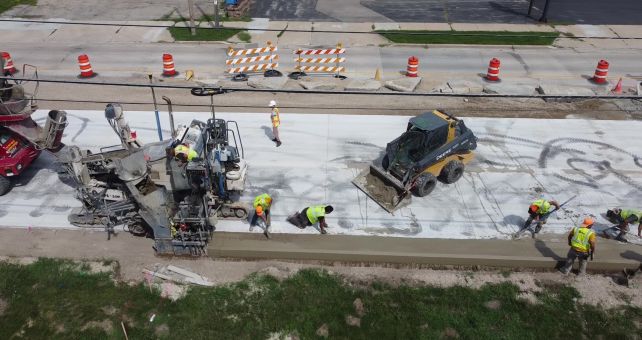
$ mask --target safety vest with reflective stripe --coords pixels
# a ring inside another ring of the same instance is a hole
[[[589,240],[594,231],[588,228],[573,228],[573,237],[571,241],[571,246],[578,251],[586,253],[590,252],[589,251],[589,244],[590,246]]]
[[[317,223],[320,217],[324,217],[325,215],[325,206],[321,205],[317,206],[312,206],[308,208],[306,214],[310,222],[313,224]]]
[[[198,157],[198,153],[194,150],[182,144],[177,146],[174,149],[175,155],[184,154],[187,156],[187,160],[190,161],[194,158]]]
[[[638,218],[638,222],[642,216],[642,212],[633,210],[622,210],[620,214],[620,217],[624,220],[626,220],[629,216],[634,215]]]
[[[271,118],[273,127],[279,127],[280,125],[280,119],[279,112],[278,108],[274,107],[271,114]]]
[[[543,199],[540,199],[535,201],[530,205],[534,205],[538,207],[538,209],[537,213],[541,215],[541,214],[545,214],[549,212],[550,210],[551,205],[548,201]]]
[[[256,209],[259,205],[265,210],[269,209],[271,204],[267,202],[269,198],[270,202],[271,202],[271,197],[266,193],[265,193],[256,197],[252,206]]]

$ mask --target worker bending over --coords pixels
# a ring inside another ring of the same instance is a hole
[[[272,202],[272,198],[268,193],[263,193],[255,198],[253,205],[255,211],[252,217],[250,224],[250,232],[257,224],[259,217],[264,223],[264,234],[269,238],[268,230],[271,224],[270,210]]]
[[[596,241],[595,232],[591,229],[594,223],[593,219],[587,216],[584,220],[580,228],[573,227],[568,236],[568,245],[571,247],[567,255],[567,259],[565,265],[562,269],[562,273],[567,274],[571,271],[574,262],[577,257],[579,261],[579,274],[582,275],[586,273],[587,262],[590,256],[591,260],[596,249]]]
[[[606,217],[612,222],[618,225],[612,228],[619,229],[619,233],[616,238],[616,240],[627,242],[625,236],[628,232],[629,228],[629,224],[638,224],[638,237],[642,237],[642,211],[638,211],[630,209],[613,208],[607,211]],[[607,230],[604,231],[604,236],[608,238]]]
[[[328,227],[325,219],[325,215],[329,214],[333,211],[333,207],[330,205],[319,205],[315,206],[311,206],[303,209],[301,212],[295,213],[286,220],[301,229],[303,229],[308,226],[315,226],[318,222],[318,228],[321,234],[326,234],[327,232],[325,229]]]
[[[198,153],[186,144],[180,144],[173,148],[173,156],[180,161],[184,163],[188,162],[193,160],[193,159],[198,157]]]
[[[529,216],[521,230],[528,229],[534,220],[537,224],[533,234],[538,234],[543,225],[546,221],[551,212],[551,206],[556,207],[554,208],[559,210],[560,206],[557,201],[552,200],[548,201],[549,200],[540,199],[531,203],[528,210]]]

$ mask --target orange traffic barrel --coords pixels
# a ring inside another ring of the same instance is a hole
[[[97,74],[93,72],[89,59],[89,57],[85,54],[83,54],[78,57],[78,62],[80,70],[80,74],[79,77],[84,78],[90,78],[96,76]]]
[[[418,72],[419,60],[416,56],[412,56],[408,58],[407,70],[406,75],[408,77],[416,77],[418,76]]]
[[[175,69],[173,57],[171,54],[163,54],[163,76],[168,77],[176,76],[178,74]]]
[[[609,66],[609,63],[605,60],[600,60],[597,65],[594,75],[591,79],[594,83],[600,84],[604,84],[607,82],[607,78]]]
[[[499,76],[500,68],[500,60],[496,58],[492,58],[489,63],[488,69],[487,71],[486,80],[491,81],[498,81],[500,80]]]
[[[9,53],[7,52],[1,52],[1,57],[4,61],[4,65],[3,72],[5,74],[13,74],[17,72],[17,70],[15,67],[11,57]]]

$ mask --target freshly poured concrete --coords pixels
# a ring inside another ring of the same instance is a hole
[[[529,202],[540,197],[553,198],[561,202],[573,196],[579,195],[566,206],[567,210],[551,217],[543,233],[565,233],[586,214],[597,216],[596,230],[610,226],[600,214],[610,207],[633,207],[642,200],[642,148],[638,142],[642,121],[502,119],[471,118],[464,121],[479,137],[477,157],[468,167],[462,179],[454,185],[440,184],[427,198],[413,198],[411,204],[390,216],[351,184],[351,180],[373,160],[380,158],[387,142],[396,137],[405,129],[408,117],[392,116],[303,115],[281,112],[281,138],[284,144],[277,149],[272,141],[268,108],[265,113],[249,114],[224,113],[217,116],[239,121],[249,170],[247,189],[241,199],[249,203],[257,193],[269,192],[274,198],[271,233],[311,234],[319,232],[311,228],[300,230],[285,222],[286,215],[312,204],[332,204],[336,209],[328,218],[330,234],[393,236],[399,237],[472,239],[493,238],[507,239],[523,222]],[[54,158],[44,153],[18,182],[24,183],[0,199],[0,226],[73,228],[66,220],[71,208],[81,205],[74,198],[74,189],[59,180],[52,163]],[[69,111],[70,121],[63,141],[96,151],[101,147],[118,144],[118,140],[99,111]],[[157,140],[153,112],[126,112],[126,117],[143,142]],[[224,221],[217,225],[217,231],[248,232],[248,222]],[[176,113],[176,123],[187,123],[193,118],[205,120],[210,116],[203,113]],[[169,136],[169,127],[165,113],[161,113],[165,137]],[[45,111],[39,111],[36,115],[42,124]]]

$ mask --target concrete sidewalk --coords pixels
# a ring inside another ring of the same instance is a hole
[[[271,21],[267,19],[258,18],[248,22],[223,22],[221,27],[245,29],[250,29],[251,42],[261,44],[269,40],[283,47],[314,46],[332,46],[340,42],[346,47],[390,45],[389,40],[377,34],[364,34],[379,30],[400,30],[461,31],[552,32],[560,32],[564,36],[555,42],[554,46],[563,48],[588,49],[642,49],[642,39],[625,39],[629,38],[642,38],[642,26],[630,25],[566,25],[518,24],[416,23],[371,22],[350,23],[334,22]],[[94,44],[114,42],[174,42],[173,38],[167,29],[162,27],[130,27],[118,25],[185,26],[182,22],[177,24],[172,21],[77,21],[101,24],[114,24],[114,26],[92,26],[57,23],[45,24],[22,22],[0,22],[0,42],[45,42],[50,41]],[[197,23],[200,28],[214,27],[212,22],[203,21]],[[230,43],[242,43],[238,38],[232,37]],[[68,20],[51,19],[58,22],[73,22]],[[584,38],[580,39],[569,39],[574,36]],[[603,39],[590,39],[593,38],[614,38],[609,40]]]
[[[216,233],[209,248],[209,255],[213,257],[225,257],[241,259],[268,259],[371,263],[399,264],[403,265],[504,267],[517,268],[554,269],[559,261],[564,261],[569,248],[565,236],[546,236],[541,239],[503,240],[473,240],[419,239],[361,236],[275,234],[268,240],[261,235],[241,233]],[[589,271],[616,271],[637,266],[642,260],[642,249],[639,245],[625,244],[610,240],[599,239],[594,261],[589,262]]]

